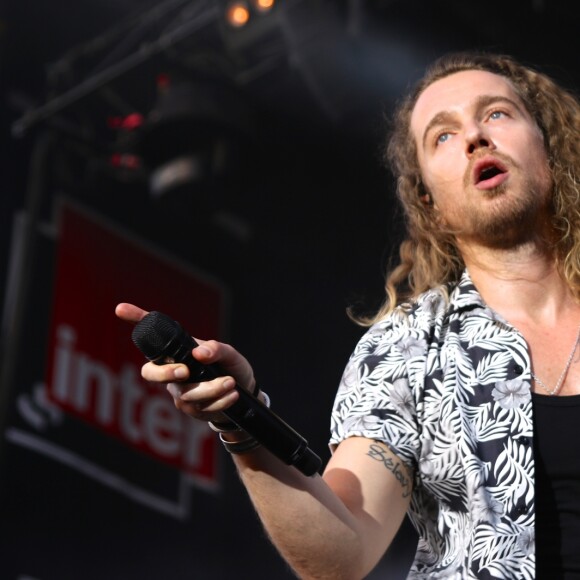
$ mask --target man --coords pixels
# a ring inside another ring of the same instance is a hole
[[[144,365],[143,374],[148,380],[166,382],[178,408],[196,418],[211,421],[235,459],[240,476],[274,544],[301,578],[357,579],[368,574],[388,548],[407,511],[420,536],[410,577],[505,578],[563,577],[564,571],[580,573],[580,438],[567,436],[580,420],[580,368],[577,349],[580,338],[580,186],[580,157],[575,140],[580,133],[580,107],[575,99],[547,78],[504,56],[462,55],[445,56],[430,69],[413,94],[400,106],[388,150],[408,222],[408,237],[401,247],[401,263],[387,279],[387,301],[357,346],[345,370],[332,413],[332,456],[322,475],[309,478],[275,459],[234,426],[224,424],[221,412],[237,399],[231,376],[195,385],[177,382],[188,378],[183,365]],[[255,388],[251,365],[230,346],[208,340],[192,352],[201,363],[219,362],[247,389]],[[135,323],[146,313],[125,303],[117,307],[117,315]]]

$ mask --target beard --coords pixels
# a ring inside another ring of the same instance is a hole
[[[549,195],[552,189],[552,183],[548,175],[537,175],[533,177],[523,174],[519,167],[508,156],[501,156],[503,161],[515,175],[520,176],[519,185],[515,186],[508,181],[488,190],[475,190],[466,183],[466,194],[465,202],[446,212],[448,216],[440,215],[443,223],[458,240],[473,242],[494,249],[511,249],[527,243],[542,236],[553,212]],[[469,167],[466,175],[472,173]]]
[[[537,238],[544,231],[546,222],[549,218],[549,204],[544,193],[534,189],[527,189],[528,195],[524,196],[518,196],[510,195],[502,184],[497,191],[486,192],[486,197],[492,201],[484,208],[471,206],[464,214],[464,224],[457,233],[459,237],[472,240],[491,248],[506,249],[517,247]]]

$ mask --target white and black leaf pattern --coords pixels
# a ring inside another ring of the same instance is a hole
[[[396,356],[385,360],[377,364],[376,368],[368,380],[370,384],[383,381],[387,377],[390,379],[394,379],[407,376],[406,369],[406,362],[402,357]]]
[[[474,388],[477,382],[475,370],[468,354],[463,348],[458,348],[455,357],[455,374],[447,373],[446,378],[446,382],[450,384],[452,383],[462,385],[462,388],[456,390],[456,395],[457,399],[463,402],[468,402],[474,394]]]
[[[511,429],[510,415],[505,413],[505,417],[498,416],[492,413],[494,408],[490,405],[479,407],[466,407],[465,412],[472,422],[473,432],[477,442],[485,443],[491,441],[505,438]]]
[[[535,571],[533,564],[533,555],[526,560],[521,560],[520,539],[525,529],[502,524],[492,526],[485,524],[478,527],[474,544],[473,555],[478,571],[488,570],[494,578],[512,579],[517,578],[533,579]]]
[[[503,328],[495,324],[490,324],[490,317],[472,316],[465,320],[460,337],[461,342],[469,349],[476,347],[491,351],[503,350],[506,332]]]
[[[348,364],[336,396],[331,422],[331,444],[337,444],[346,437],[360,436],[386,441],[402,460],[418,469],[409,515],[419,534],[418,551],[408,578],[534,578],[534,465],[531,441],[533,433],[529,372],[531,366],[526,343],[521,335],[484,304],[466,272],[461,281],[446,300],[444,291],[434,290],[423,295],[414,304],[396,310],[383,321],[372,327],[359,341]],[[518,375],[513,374],[517,364],[521,367]]]
[[[504,378],[505,376],[505,367],[511,362],[512,358],[511,353],[505,351],[505,350],[497,352],[482,357],[479,361],[475,370],[478,383],[482,385],[493,383]]]
[[[499,455],[493,469],[493,473],[498,483],[491,493],[506,505],[506,509],[512,510],[522,497],[526,503],[532,501],[534,488],[533,481],[533,454],[530,446],[520,444],[515,441],[508,439],[505,451]]]

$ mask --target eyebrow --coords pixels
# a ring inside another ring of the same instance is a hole
[[[498,103],[505,103],[510,105],[520,112],[522,112],[522,106],[508,97],[497,95],[481,95],[476,99],[475,106],[475,110],[478,111],[490,105]],[[434,127],[451,122],[455,118],[455,113],[450,111],[440,111],[431,119],[424,130],[422,143],[424,148],[429,133],[431,132]]]

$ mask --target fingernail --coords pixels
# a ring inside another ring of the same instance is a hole
[[[180,379],[185,379],[189,374],[187,369],[183,367],[177,367],[179,368],[175,369],[174,374],[175,378]]]
[[[205,347],[201,345],[199,346],[198,346],[196,350],[201,353],[207,356],[211,355],[211,351]]]
[[[172,383],[168,383],[170,384],[167,384],[167,389],[170,394],[176,399],[180,397],[181,395],[181,391],[178,386]]]

